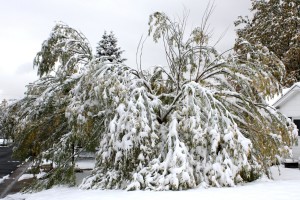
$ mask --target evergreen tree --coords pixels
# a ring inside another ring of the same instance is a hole
[[[300,0],[252,0],[252,6],[251,10],[253,13],[253,17],[249,18],[247,17],[243,18],[241,17],[235,22],[236,26],[242,27],[237,30],[238,37],[245,39],[251,43],[256,44],[260,43],[271,51],[275,53],[276,56],[282,60],[286,68],[286,75],[283,77],[278,77],[278,79],[286,87],[290,86],[295,82],[300,81],[300,31],[299,27],[300,9]],[[270,68],[272,68],[271,64]]]
[[[121,54],[125,51],[122,51],[120,47],[117,47],[117,39],[112,31],[110,34],[107,34],[106,30],[103,35],[101,40],[99,42],[97,47],[96,48],[96,56],[97,58],[101,58],[107,60],[108,60],[111,62],[115,61],[113,62],[121,63],[125,61],[126,59],[121,58]]]

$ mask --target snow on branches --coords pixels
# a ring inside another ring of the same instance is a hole
[[[101,40],[99,42],[97,47],[96,48],[96,53],[95,57],[109,60],[110,62],[114,62],[121,63],[125,61],[127,60],[123,58],[122,59],[121,54],[125,51],[122,51],[120,47],[117,47],[117,39],[112,31],[108,35],[106,31],[105,31],[103,35]]]
[[[56,76],[60,76],[64,77],[70,75],[79,71],[81,66],[88,63],[92,57],[92,50],[88,41],[84,35],[80,32],[72,28],[65,24],[61,23],[57,23],[53,29],[51,33],[49,38],[43,42],[41,51],[37,53],[37,54],[34,60],[34,66],[38,68],[38,75],[41,77],[45,75],[49,74],[54,71],[56,74]]]

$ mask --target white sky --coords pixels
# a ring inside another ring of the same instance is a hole
[[[140,37],[147,35],[149,15],[156,11],[161,11],[166,13],[171,17],[179,15],[183,12],[184,7],[190,11],[188,31],[193,26],[200,25],[202,14],[209,0],[25,0],[0,0],[0,100],[4,98],[20,98],[24,96],[25,86],[29,83],[37,79],[36,72],[32,66],[32,62],[36,54],[40,49],[42,42],[47,39],[53,26],[58,21],[62,21],[72,27],[81,31],[89,40],[94,49],[105,30],[109,31],[112,30],[118,39],[119,46],[124,50],[123,57],[129,60],[125,63],[131,67],[135,67],[136,51]],[[214,0],[215,9],[213,14],[210,19],[210,26],[213,32],[213,40],[217,40],[228,27],[226,35],[218,45],[217,48],[221,51],[228,49],[233,45],[235,37],[234,27],[233,23],[239,15],[243,16],[248,15],[251,4],[251,0]],[[164,65],[164,57],[160,47],[152,42],[151,38],[148,38],[144,46],[143,57],[142,63],[144,67],[150,67],[157,64]]]

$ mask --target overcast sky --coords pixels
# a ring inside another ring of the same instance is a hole
[[[0,0],[0,53],[1,57],[0,66],[0,100],[4,98],[22,98],[26,89],[27,84],[37,79],[36,71],[31,64],[36,54],[40,49],[42,42],[47,39],[53,26],[57,21],[61,21],[76,29],[80,30],[88,39],[94,49],[105,29],[108,31],[112,30],[118,39],[119,46],[124,50],[123,56],[129,60],[125,63],[130,66],[135,67],[136,50],[139,40],[142,35],[146,36],[148,28],[147,23],[150,14],[156,11],[162,11],[173,17],[182,13],[184,7],[190,11],[189,18],[188,31],[193,26],[200,25],[202,14],[209,0],[25,0]],[[248,15],[251,4],[250,0],[214,0],[215,7],[214,12],[210,19],[210,26],[213,33],[212,40],[217,40],[223,32],[227,30],[226,35],[218,45],[217,48],[221,51],[228,49],[233,45],[235,37],[234,27],[233,23],[239,15],[243,16]],[[144,67],[160,64],[164,65],[164,58],[160,47],[152,42],[151,38],[148,38],[144,46],[143,57],[142,63]]]

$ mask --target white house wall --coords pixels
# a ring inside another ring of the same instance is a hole
[[[288,117],[296,118],[300,119],[300,94],[299,92],[295,92],[292,96],[283,103],[281,104],[279,108],[280,112],[287,116]]]

